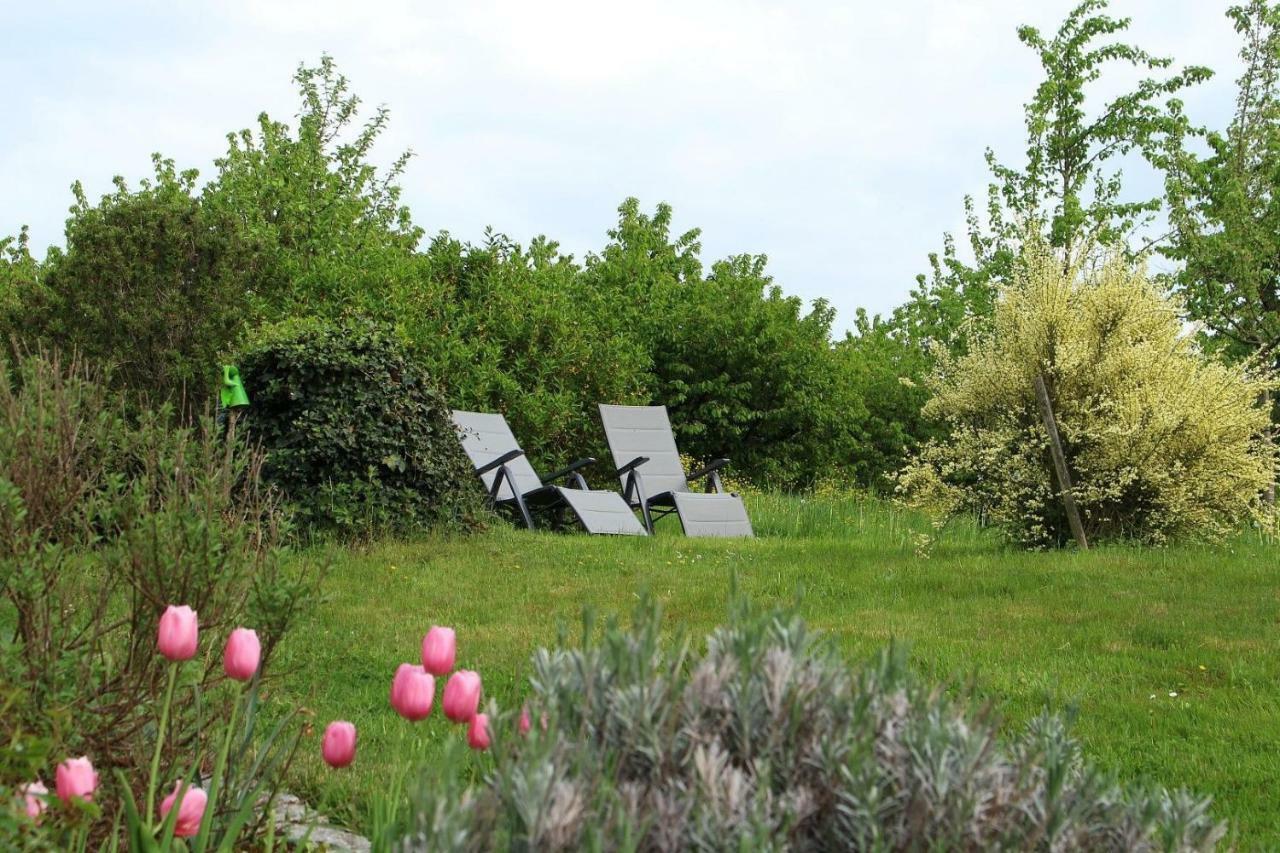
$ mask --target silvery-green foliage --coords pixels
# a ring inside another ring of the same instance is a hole
[[[629,630],[611,622],[599,633],[588,622],[581,642],[535,653],[531,663],[530,732],[520,736],[514,711],[494,714],[493,768],[479,785],[464,786],[448,762],[424,777],[403,820],[400,849],[627,850],[1207,850],[1215,847],[1226,831],[1208,812],[1208,800],[1185,793],[1119,785],[1091,766],[1061,718],[1045,714],[1012,739],[1001,738],[991,710],[913,676],[901,648],[889,647],[860,668],[851,668],[791,612],[758,613],[736,604],[728,625],[712,632],[699,655],[687,640],[661,641],[657,607],[641,604]]]

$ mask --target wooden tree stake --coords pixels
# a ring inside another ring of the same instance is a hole
[[[1269,505],[1275,506],[1277,498],[1277,489],[1275,471],[1273,470],[1271,481],[1263,492],[1263,499]],[[1272,416],[1272,407],[1271,394],[1269,390],[1262,393],[1262,405],[1269,416]],[[1269,440],[1274,447],[1280,437],[1274,423],[1269,431]]]
[[[1037,399],[1049,440],[1050,449],[1065,512],[1072,532],[1077,543],[1083,551],[1089,548],[1081,519],[1071,491],[1072,485],[1065,455],[1061,442],[1051,402],[1043,375],[1037,375],[1035,379],[1035,387]]]

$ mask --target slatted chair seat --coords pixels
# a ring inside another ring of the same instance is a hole
[[[646,529],[652,534],[656,520],[674,512],[679,518],[686,536],[751,537],[753,532],[742,497],[725,491],[718,472],[728,463],[728,459],[716,459],[699,471],[686,475],[676,445],[665,406],[629,406],[600,404],[599,409],[606,436],[623,488],[623,497],[629,505],[641,510]],[[704,479],[707,483],[707,494],[694,493],[689,484]]]
[[[534,529],[533,514],[568,509],[587,532],[595,534],[646,535],[647,531],[621,496],[615,492],[590,489],[580,471],[596,461],[590,458],[580,459],[565,468],[544,477],[538,475],[520,448],[504,417],[500,414],[462,411],[451,413],[462,444],[495,505],[514,509],[528,528]],[[554,484],[565,479],[577,488],[571,488]]]

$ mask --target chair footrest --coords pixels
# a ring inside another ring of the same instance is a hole
[[[675,492],[673,496],[677,511],[686,535],[692,537],[750,537],[754,535],[744,503],[738,495],[721,493],[707,494]]]
[[[594,534],[647,535],[647,532],[632,510],[618,493],[601,490],[582,490],[558,487],[558,492],[588,532]]]

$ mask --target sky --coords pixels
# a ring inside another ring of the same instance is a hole
[[[368,107],[384,103],[392,117],[374,158],[385,163],[407,148],[415,153],[403,180],[403,196],[419,226],[478,242],[487,225],[521,242],[544,233],[577,257],[603,246],[621,200],[634,195],[648,211],[662,201],[674,206],[674,230],[702,228],[703,263],[738,253],[767,254],[773,278],[788,293],[834,304],[838,332],[852,325],[858,307],[885,314],[904,301],[947,231],[962,232],[962,197],[986,191],[985,147],[1018,164],[1024,147],[1022,107],[1041,78],[1038,63],[1015,36],[1020,23],[1051,32],[1077,0],[848,0],[844,2],[567,2],[438,2],[431,0],[191,0],[187,2],[1,2],[0,79],[8,80],[0,126],[0,236],[29,224],[34,248],[60,243],[75,179],[95,198],[111,189],[114,174],[133,182],[148,175],[153,151],[209,176],[230,132],[252,125],[261,111],[291,123],[298,109],[292,72],[328,52]],[[1153,53],[1215,69],[1216,78],[1183,96],[1194,120],[1221,127],[1231,115],[1239,42],[1224,14],[1228,0],[1112,0],[1112,14],[1134,18],[1128,38]],[[1134,193],[1159,191],[1155,177],[1138,169],[1127,175]],[[1131,80],[1121,72],[1103,82],[1116,88]]]

